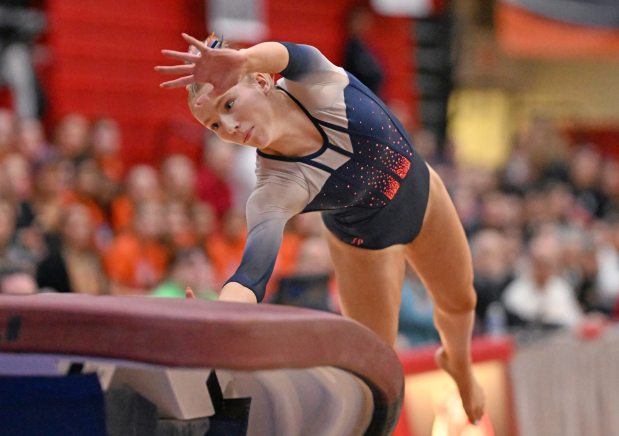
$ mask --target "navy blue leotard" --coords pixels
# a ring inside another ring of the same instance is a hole
[[[248,236],[241,265],[227,282],[237,282],[252,290],[261,302],[280,247],[285,223],[297,213],[320,211],[326,227],[343,242],[366,249],[381,249],[392,245],[410,243],[420,230],[427,204],[429,187],[429,172],[425,163],[413,148],[411,139],[400,123],[381,100],[349,73],[333,64],[314,47],[283,42],[289,53],[289,63],[277,84],[306,114],[321,134],[323,141],[321,149],[304,157],[287,157],[270,155],[257,150],[257,185],[247,203]]]

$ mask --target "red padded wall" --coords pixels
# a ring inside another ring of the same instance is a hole
[[[50,24],[48,42],[53,58],[46,82],[50,99],[50,116],[52,124],[65,114],[72,112],[82,112],[90,117],[111,116],[119,120],[123,134],[123,156],[129,163],[157,161],[158,132],[166,128],[169,121],[177,117],[189,120],[182,91],[167,91],[159,88],[160,76],[153,71],[153,66],[165,61],[159,52],[162,47],[186,49],[180,37],[181,30],[204,34],[204,9],[201,2],[193,0],[129,0],[125,1],[109,0],[50,0],[47,7]]]
[[[50,25],[47,41],[53,57],[45,79],[50,101],[50,120],[52,124],[65,114],[78,111],[90,117],[111,116],[119,120],[123,134],[123,156],[128,164],[140,162],[157,162],[162,154],[174,147],[199,158],[201,127],[192,122],[186,107],[184,90],[169,91],[158,88],[161,77],[153,71],[153,66],[166,61],[160,54],[160,48],[186,49],[179,35],[183,30],[201,37],[206,34],[204,2],[199,0],[48,0],[47,8]],[[340,62],[344,28],[344,15],[354,0],[265,0],[271,39],[309,43],[318,46],[332,61]],[[415,100],[413,85],[413,58],[408,19],[378,17],[375,30],[370,36],[371,43],[386,67],[388,81],[384,93],[386,101],[397,97],[412,106]]]

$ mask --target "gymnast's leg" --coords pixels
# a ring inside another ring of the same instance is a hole
[[[401,292],[405,269],[405,260],[402,246],[394,246],[381,250],[371,250],[355,247],[345,243],[336,238],[330,231],[326,231],[326,237],[328,241],[338,286],[341,308],[344,315],[357,321],[374,331],[393,347],[397,337],[399,308],[401,299]]]
[[[476,300],[476,294],[473,287],[473,275],[471,255],[464,231],[455,208],[443,183],[438,175],[430,168],[430,192],[427,209],[421,231],[414,241],[404,247],[406,258],[417,273],[431,296],[435,305],[434,314],[435,324],[441,337],[442,347],[437,354],[437,363],[450,374],[458,386],[466,413],[471,421],[479,420],[483,411],[483,394],[472,373],[470,347]]]

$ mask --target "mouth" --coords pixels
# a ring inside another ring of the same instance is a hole
[[[251,137],[253,133],[254,127],[251,127],[251,128],[247,130],[244,136],[243,143],[247,143],[247,142]]]

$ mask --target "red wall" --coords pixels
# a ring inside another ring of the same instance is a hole
[[[158,87],[161,77],[153,71],[153,66],[168,61],[160,55],[161,48],[186,49],[179,35],[183,31],[199,36],[206,35],[204,2],[197,0],[73,0],[48,0],[47,7],[50,26],[47,38],[52,58],[44,80],[50,100],[49,119],[52,125],[64,114],[80,111],[90,117],[111,116],[119,120],[123,133],[123,156],[129,164],[140,162],[157,162],[161,155],[172,149],[180,150],[199,158],[201,127],[192,122],[187,110],[183,90],[163,90]],[[340,62],[344,15],[354,0],[266,0],[270,39],[309,43],[317,46],[335,63]],[[386,67],[388,81],[384,94],[386,101],[395,97],[412,105],[415,99],[412,82],[413,60],[408,21],[404,19],[379,17],[370,38],[375,49]]]

